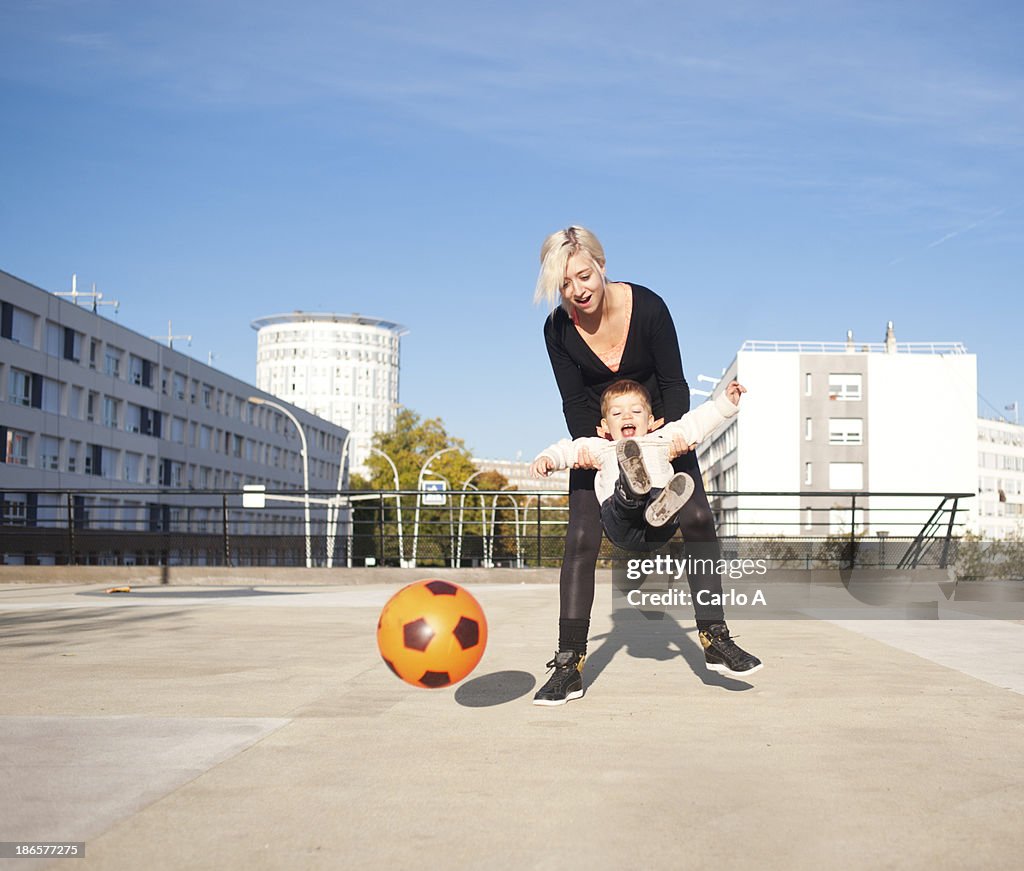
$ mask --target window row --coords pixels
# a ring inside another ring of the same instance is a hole
[[[862,418],[828,418],[828,444],[833,445],[863,445],[864,430]],[[809,441],[813,439],[813,418],[805,417],[804,438]]]
[[[859,373],[829,373],[827,381],[827,391],[828,399],[836,401],[857,401],[862,399],[863,375]],[[814,376],[808,371],[804,376],[804,395],[808,397],[814,395]]]
[[[863,463],[829,462],[828,467],[828,489],[848,491],[853,490],[860,490],[864,488],[863,473]],[[815,484],[814,463],[807,461],[804,465],[803,485],[810,486]]]

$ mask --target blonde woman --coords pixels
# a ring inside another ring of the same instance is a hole
[[[689,410],[690,392],[684,377],[675,328],[666,304],[656,293],[637,284],[607,281],[605,253],[597,237],[583,227],[571,226],[548,237],[541,248],[541,268],[533,301],[555,307],[544,324],[545,340],[570,436],[574,439],[600,434],[602,391],[615,381],[628,378],[643,385],[651,396],[653,416],[660,422],[678,419]],[[560,609],[558,650],[546,667],[555,670],[533,699],[536,705],[559,705],[583,695],[582,675],[594,595],[596,562],[602,538],[600,505],[595,496],[595,459],[583,448],[569,477],[569,518],[560,577]],[[702,550],[716,561],[720,552],[712,516],[695,456],[679,436],[673,443],[673,470],[690,474],[696,489],[676,518],[686,543],[701,543]],[[740,649],[730,637],[721,605],[696,607],[697,626],[708,669],[735,676],[748,675],[762,666],[759,659]],[[700,600],[721,602],[721,578],[717,573],[694,574],[688,579],[695,603],[701,590],[713,594]]]

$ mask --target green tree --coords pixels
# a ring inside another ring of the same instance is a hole
[[[468,479],[473,478],[469,489],[500,490],[508,481],[498,472],[478,472],[462,439],[450,436],[440,418],[423,419],[414,411],[402,407],[397,414],[394,430],[373,435],[373,446],[387,455],[397,468],[400,491],[415,491],[425,462],[440,451],[446,451],[431,461],[424,477],[425,481],[445,479],[452,490],[461,490]],[[355,555],[359,557],[374,556],[386,562],[396,560],[399,548],[396,499],[384,497],[377,503],[358,503],[354,518],[356,539]],[[457,534],[459,497],[451,497],[447,506],[440,508],[422,507],[420,513],[420,538],[416,560],[422,564],[451,564],[454,557],[452,540]],[[350,487],[354,490],[393,491],[395,487],[393,468],[380,453],[372,452],[366,462],[368,477],[353,476]],[[404,557],[410,557],[416,497],[410,494],[401,497]],[[479,543],[482,533],[479,510],[471,511],[470,506],[479,502],[468,498],[463,527],[464,540],[471,537]]]

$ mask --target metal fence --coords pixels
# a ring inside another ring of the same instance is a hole
[[[567,517],[567,497],[561,494],[512,490],[308,492],[184,491],[168,489],[0,491],[0,557],[5,564],[280,566],[375,566],[532,567],[561,565]],[[915,493],[757,493],[709,491],[724,554],[767,560],[779,568],[945,566],[954,560],[964,524],[964,500],[973,494]],[[612,560],[619,552],[605,540],[600,559]],[[814,498],[820,506],[817,520],[804,504]],[[885,531],[872,517],[884,511]]]

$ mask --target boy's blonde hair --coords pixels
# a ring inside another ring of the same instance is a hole
[[[638,382],[628,379],[621,379],[606,387],[601,396],[601,411],[602,419],[606,419],[608,407],[612,401],[626,395],[635,394],[639,396],[645,405],[648,415],[653,415],[651,396],[646,388]]]
[[[598,267],[605,267],[605,257],[603,248],[595,235],[581,226],[574,225],[550,235],[543,243],[540,256],[541,266],[535,289],[534,304],[544,301],[550,306],[565,305],[561,292],[569,259],[575,254],[586,253]]]

